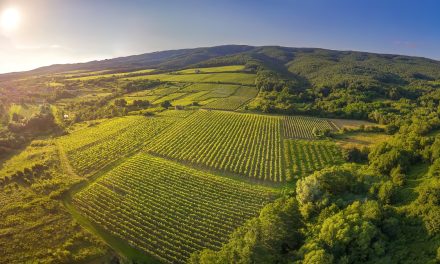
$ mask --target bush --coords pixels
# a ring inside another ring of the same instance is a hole
[[[166,108],[168,108],[173,105],[170,103],[171,102],[167,100],[161,103],[161,107]]]
[[[365,147],[361,150],[355,147],[351,147],[349,148],[343,148],[342,150],[342,154],[344,159],[349,162],[356,162],[360,163],[368,161],[368,152],[369,152],[368,148]]]

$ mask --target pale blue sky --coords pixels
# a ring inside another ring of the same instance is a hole
[[[156,1],[124,0],[0,0],[0,12],[11,7],[19,11],[21,17],[19,25],[13,30],[0,29],[0,72],[24,70],[55,63],[77,62],[163,50],[227,44],[276,45],[296,47],[317,47],[344,50],[355,50],[412,55],[440,59],[440,17],[437,13],[440,9],[440,1],[374,0],[302,0],[225,1],[167,0]]]

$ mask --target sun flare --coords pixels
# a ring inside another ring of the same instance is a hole
[[[4,10],[1,14],[0,21],[0,25],[3,30],[7,31],[11,31],[16,30],[20,23],[21,17],[19,10],[15,8],[9,8]]]

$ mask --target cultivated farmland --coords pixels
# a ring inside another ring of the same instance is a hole
[[[164,263],[185,263],[191,253],[206,248],[218,250],[234,229],[240,226],[248,219],[256,215],[265,203],[270,201],[273,193],[268,189],[192,169],[166,160],[141,153],[131,158],[76,195],[74,203],[84,215],[113,234],[125,240],[131,245],[155,257]]]
[[[321,130],[336,130],[336,127],[329,120],[325,119],[309,117],[297,116],[287,116],[283,118],[283,126],[284,136],[287,138],[312,139],[316,138],[315,137],[312,132],[314,128]]]
[[[284,140],[284,144],[286,171],[286,177],[288,180],[308,175],[314,171],[319,170],[325,167],[343,162],[341,150],[339,146],[332,142],[303,140],[288,140]]]
[[[238,84],[253,85],[255,82],[255,74],[245,73],[210,73],[188,74],[170,74],[160,74],[146,75],[124,78],[124,80],[143,80],[147,79],[152,80],[158,80],[172,82],[184,82],[213,83],[223,83]]]
[[[231,96],[227,97],[218,99],[215,101],[204,106],[204,108],[210,109],[227,110],[235,110],[256,96],[258,93],[257,89],[253,87],[246,86],[242,86]]]
[[[138,116],[119,118],[108,121],[91,128],[85,128],[59,139],[60,147],[66,152],[71,164],[77,173],[81,175],[87,175],[97,171],[106,165],[125,155],[129,154],[143,146],[149,140],[159,132],[175,120],[171,118],[149,118]]]
[[[282,171],[281,141],[280,137],[281,121],[279,117],[216,111],[202,111],[194,113],[184,120],[175,124],[157,137],[147,147],[148,151],[161,156],[222,171],[243,175],[253,179],[281,182],[285,180]]]

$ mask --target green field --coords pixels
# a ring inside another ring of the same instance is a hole
[[[82,76],[73,78],[66,79],[69,81],[75,81],[79,80],[84,81],[99,79],[110,78],[119,78],[134,74],[143,74],[152,72],[155,69],[146,69],[144,70],[135,71],[131,72],[115,73],[101,74],[101,72],[89,73],[85,73],[86,76]]]
[[[210,73],[188,74],[170,74],[159,74],[147,75],[132,77],[124,78],[124,80],[158,80],[172,82],[187,82],[210,83],[225,83],[236,84],[253,85],[255,81],[255,74],[245,73]]]
[[[181,92],[177,92],[175,93],[169,94],[162,97],[154,101],[154,104],[159,104],[165,101],[172,101],[176,99],[179,99],[186,96],[188,94]]]
[[[140,116],[132,116],[130,117],[118,118],[104,122],[94,127],[88,128],[84,128],[67,136],[61,137],[58,142],[69,159],[72,166],[79,175],[90,175],[114,161],[140,148],[154,136],[174,121],[174,118],[148,118]]]
[[[203,100],[210,98],[228,97],[229,96],[233,94],[240,86],[241,85],[227,84],[205,83],[194,83],[187,86],[183,89],[183,91],[190,92],[198,92],[205,91],[210,92],[204,96],[202,96],[198,99]]]
[[[30,168],[37,164],[43,164],[48,162],[56,156],[56,151],[54,143],[50,141],[35,140],[25,149],[16,155],[14,155],[11,159],[7,160],[1,164],[0,169],[0,179],[13,173],[17,171],[22,171],[26,168]]]
[[[283,182],[285,178],[282,172],[281,141],[280,135],[281,123],[280,118],[270,116],[202,110],[177,123],[158,136],[147,147],[148,151],[159,155],[178,160],[191,164],[242,175],[253,179],[277,182]]]
[[[77,70],[73,71],[63,72],[55,74],[55,76],[61,76],[67,78],[77,77],[95,75],[99,75],[108,72],[109,70],[91,71],[80,70]]]
[[[155,257],[164,263],[185,263],[191,253],[205,248],[219,249],[223,243],[227,241],[229,234],[251,217],[256,216],[263,205],[271,200],[275,193],[268,189],[199,171],[159,158],[144,154],[138,154],[128,160],[105,175],[75,196],[74,204],[83,214],[115,235],[127,241],[131,245]]]
[[[201,96],[203,96],[209,93],[208,91],[199,91],[201,92],[197,92],[189,94],[188,95],[173,101],[172,104],[175,105],[179,105],[184,106],[189,105],[195,102],[199,102]]]
[[[287,116],[283,118],[283,126],[284,136],[287,138],[312,139],[316,138],[312,132],[314,128],[321,130],[336,130],[335,126],[328,120],[319,118],[296,116]]]
[[[141,100],[146,101],[153,102],[159,98],[159,96],[155,95],[148,95],[146,96],[128,96],[122,97],[128,102],[126,103],[131,104],[136,100]]]
[[[235,110],[249,101],[254,98],[258,94],[258,90],[256,88],[247,86],[241,86],[230,96],[223,98],[218,99],[210,103],[205,105],[204,108],[208,109],[229,110]]]
[[[200,73],[210,73],[229,72],[234,72],[241,71],[244,69],[244,65],[231,65],[229,66],[210,67],[202,68],[194,68],[177,71],[177,73],[187,74],[199,72]]]
[[[88,262],[107,253],[107,249],[101,240],[82,228],[72,217],[59,200],[60,194],[68,190],[73,184],[77,183],[80,179],[63,172],[59,160],[58,150],[55,140],[35,140],[18,154],[1,164],[0,175],[0,263],[57,263]],[[32,173],[36,167],[40,168],[38,173]],[[5,177],[10,180],[4,181]]]
[[[335,143],[322,141],[298,140],[290,140],[286,139],[284,142],[285,159],[287,180],[303,177],[316,171],[332,165],[343,163],[343,160],[341,150]]]
[[[357,128],[361,126],[367,126],[365,127],[372,126],[377,126],[377,124],[366,121],[360,120],[341,119],[330,119],[330,120],[338,129],[349,128]]]
[[[157,115],[159,116],[168,117],[185,118],[194,113],[194,111],[188,110],[183,111],[181,110],[167,110],[165,111],[159,112]]]

